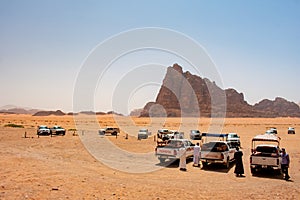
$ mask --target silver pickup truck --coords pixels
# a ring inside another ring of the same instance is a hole
[[[191,157],[193,156],[194,146],[188,139],[170,139],[165,146],[157,146],[155,152],[156,150],[156,155],[160,162],[162,163],[166,161],[167,159],[171,160],[175,160],[180,158],[179,155],[179,149],[183,147],[186,151],[186,158]]]
[[[59,126],[52,126],[54,127],[50,128],[51,135],[65,135],[66,131],[65,129]]]
[[[279,175],[281,172],[281,160],[279,144],[280,144],[280,138],[275,135],[271,134],[265,134],[263,135],[259,135],[255,136],[252,140],[252,146],[250,160],[250,165],[251,173],[254,174],[259,171],[263,169],[272,169],[276,171]]]

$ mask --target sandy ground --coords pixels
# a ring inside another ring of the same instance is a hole
[[[75,128],[73,117],[69,116],[59,117],[35,117],[24,115],[0,115],[0,166],[1,170],[0,177],[0,199],[158,199],[210,199],[214,198],[227,199],[300,199],[300,118],[252,119],[226,119],[222,132],[237,132],[241,137],[244,155],[245,178],[237,178],[234,174],[234,165],[228,171],[219,166],[211,166],[204,170],[200,168],[193,167],[190,161],[187,166],[187,172],[179,171],[177,163],[156,171],[145,173],[128,173],[110,168],[97,160],[87,151],[79,136],[87,133],[83,127],[77,132],[78,136],[73,136],[73,131],[68,131],[66,135],[53,137],[45,136],[37,138],[36,133],[36,126],[43,124],[51,126],[57,124],[63,126],[68,130]],[[292,180],[284,181],[281,176],[276,176],[271,173],[252,176],[249,167],[249,157],[251,145],[251,137],[264,132],[267,128],[273,126],[277,127],[278,135],[282,138],[281,147],[285,147],[291,158],[290,175]],[[126,141],[124,131],[118,138],[107,136],[109,140],[122,149],[131,152],[142,153],[154,151],[155,145],[153,136],[146,140],[138,141],[135,137],[130,135]],[[171,118],[164,122],[165,126],[170,129],[177,129],[182,122],[177,118]],[[103,126],[113,126],[116,122],[110,117],[102,116],[97,119]],[[133,121],[136,126],[146,126],[154,122],[147,118],[134,118]],[[199,119],[198,128],[203,132],[209,130],[210,119]],[[296,128],[296,135],[287,135],[287,129],[290,125]],[[9,123],[24,125],[25,128],[15,128],[3,127]],[[81,119],[87,130],[91,121],[89,116]],[[191,126],[186,122],[181,128],[188,130]],[[124,120],[121,125],[125,128],[128,121]],[[23,138],[26,131],[28,138]]]

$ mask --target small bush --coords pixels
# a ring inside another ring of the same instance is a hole
[[[7,124],[3,126],[6,127],[18,128],[24,128],[24,126],[23,125],[19,125],[10,123],[11,124]]]
[[[73,129],[68,129],[68,131],[77,131],[77,129],[71,128]]]

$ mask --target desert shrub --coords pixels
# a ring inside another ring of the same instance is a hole
[[[17,128],[25,128],[23,127],[25,126],[16,124],[10,123],[5,125],[4,126],[4,127],[8,127]]]
[[[72,129],[68,129],[68,131],[77,131],[77,129],[71,128]]]

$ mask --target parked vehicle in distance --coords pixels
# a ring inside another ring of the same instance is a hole
[[[183,147],[186,151],[186,158],[191,157],[193,156],[194,146],[190,140],[186,139],[171,139],[169,140],[168,140],[166,145],[164,146],[157,146],[155,150],[155,152],[157,157],[161,163],[165,162],[167,159],[171,161],[174,160],[179,159],[179,149]]]
[[[291,127],[289,127],[288,130],[288,134],[295,134],[295,128]]]
[[[138,140],[145,139],[147,139],[150,134],[151,136],[151,131],[150,133],[148,129],[140,129],[138,133]]]
[[[201,132],[198,130],[191,130],[190,133],[190,139],[193,140],[201,140],[202,136],[201,138]]]
[[[98,133],[99,131],[99,135],[105,135],[105,130],[107,129],[103,128],[101,129],[99,129]]]
[[[209,164],[214,163],[218,163],[222,164],[228,169],[230,166],[230,162],[234,160],[234,153],[236,152],[236,148],[231,146],[226,140],[227,140],[228,134],[218,134],[206,133],[202,133],[202,140],[203,142],[205,138],[205,143],[202,145],[200,159],[202,163],[202,166],[205,167]],[[213,141],[209,141],[207,140],[213,137]]]
[[[277,128],[273,127],[272,126],[269,130],[274,134],[277,134],[278,133]]]
[[[263,169],[272,169],[278,172],[279,173],[281,173],[281,160],[279,144],[280,142],[280,138],[273,134],[265,134],[263,135],[259,135],[255,136],[252,140],[252,146],[250,160],[250,165],[251,173],[253,174]]]
[[[50,133],[53,135],[65,135],[66,131],[65,129],[59,126],[52,126],[54,127],[50,128]]]
[[[39,127],[38,125],[37,134],[38,135],[50,135],[51,133],[50,129],[46,126],[44,125],[40,125]]]
[[[230,143],[231,147],[240,147],[241,145],[240,138],[237,133],[228,133],[227,140],[228,143]]]
[[[171,129],[170,134],[168,134],[168,137],[170,137],[170,139],[184,139],[184,132],[181,132],[173,130],[173,132]]]
[[[278,132],[277,133],[277,128],[273,127],[269,128],[265,133],[266,134],[277,134]]]
[[[108,128],[100,129],[99,131],[99,135],[104,135],[108,134],[113,135],[118,135],[120,132],[119,128],[111,127],[106,127]]]

